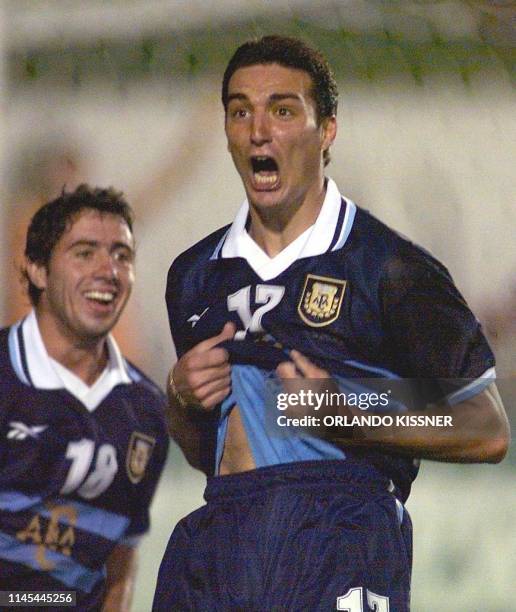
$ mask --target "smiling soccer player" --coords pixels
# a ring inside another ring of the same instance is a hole
[[[136,566],[136,552],[139,539],[149,528],[149,506],[166,457],[168,441],[164,419],[164,397],[154,384],[124,359],[110,333],[128,301],[134,281],[134,242],[131,210],[121,194],[111,189],[94,189],[84,185],[46,204],[34,215],[27,233],[25,274],[33,310],[25,319],[0,332],[1,403],[0,415],[0,589],[14,591],[76,592],[76,610],[129,611]]]

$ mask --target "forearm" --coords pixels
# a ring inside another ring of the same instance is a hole
[[[102,608],[102,612],[130,612],[137,566],[137,554],[135,549],[124,545],[118,545],[111,554],[108,560],[107,569],[106,592]]]
[[[167,383],[168,405],[167,421],[170,435],[179,445],[189,463],[194,467],[203,471],[210,470],[213,436],[216,432],[218,415],[217,407],[230,392],[231,378],[231,371],[226,350],[217,346],[235,335],[235,325],[228,321],[219,334],[201,342],[182,355],[169,374]]]
[[[361,437],[355,438],[331,437],[331,441],[344,448],[350,446],[369,447],[388,452],[419,458],[445,462],[462,463],[498,463],[504,458],[507,446],[503,435],[491,438],[480,435],[475,436],[470,433],[466,436],[444,431],[441,427],[425,426],[399,428],[394,434],[389,427],[381,426],[377,428],[362,428]]]
[[[365,446],[432,460],[452,462],[481,462],[496,463],[502,460],[506,453],[510,437],[508,421],[495,386],[491,384],[485,391],[452,407],[427,409],[423,412],[404,413],[402,417],[421,416],[430,417],[449,416],[448,425],[443,424],[443,418],[440,425],[404,425],[397,422],[394,414],[394,425],[373,427],[363,426],[354,430],[352,437],[348,431],[347,436],[331,435],[330,439],[342,446]]]
[[[188,418],[187,410],[177,405],[177,403],[169,399],[169,404],[167,418],[168,427],[170,435],[180,447],[186,459],[191,466],[197,469],[201,469],[201,462],[200,458],[201,442],[202,437],[200,428]]]
[[[171,373],[167,384],[168,396],[167,424],[170,436],[174,439],[181,449],[186,459],[191,466],[202,471],[201,453],[203,437],[203,421],[207,421],[210,417],[210,413],[204,414],[200,408],[186,403],[177,392],[175,388],[171,383]]]

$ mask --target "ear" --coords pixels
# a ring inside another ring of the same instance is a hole
[[[322,120],[321,125],[321,146],[323,151],[327,150],[333,143],[336,137],[337,131],[337,125],[336,116],[332,115],[331,117],[327,117]]]
[[[45,265],[26,260],[26,269],[27,275],[32,283],[39,289],[42,290],[46,289],[47,285],[47,279],[48,273]]]

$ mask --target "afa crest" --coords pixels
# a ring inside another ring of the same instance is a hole
[[[304,322],[313,327],[319,327],[328,325],[338,318],[346,286],[347,281],[307,274],[303,291],[298,306],[298,312]]]
[[[132,483],[136,484],[141,481],[145,474],[146,469],[153,451],[156,441],[155,439],[142,433],[134,431],[131,436],[126,459],[127,474]]]

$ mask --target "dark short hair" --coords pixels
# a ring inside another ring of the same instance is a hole
[[[122,192],[117,191],[111,187],[107,188],[92,187],[86,184],[81,184],[73,191],[68,192],[64,189],[59,197],[45,204],[36,212],[32,218],[27,231],[25,254],[28,261],[47,268],[54,248],[62,236],[74,221],[78,214],[87,208],[103,214],[110,214],[120,216],[125,222],[132,233],[133,213],[131,208],[124,198]],[[31,282],[25,268],[23,274],[28,283],[28,292],[31,303],[36,306],[39,301],[42,291]]]
[[[240,68],[260,64],[270,64],[275,63],[288,68],[303,70],[310,76],[313,84],[311,92],[316,105],[317,119],[319,123],[325,118],[329,118],[336,115],[338,102],[338,88],[333,74],[328,62],[322,54],[297,38],[275,35],[269,35],[243,43],[235,52],[228,64],[224,73],[222,85],[222,101],[225,112],[227,112],[228,102],[228,86],[232,75]],[[329,161],[328,151],[325,151],[325,162]]]

